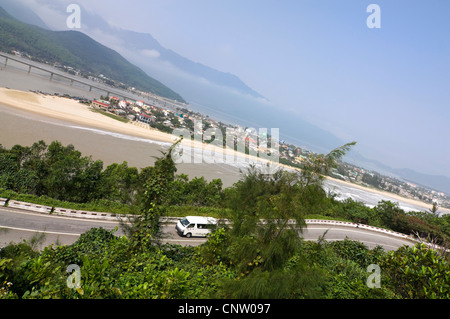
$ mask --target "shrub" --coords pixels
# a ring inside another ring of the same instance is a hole
[[[445,258],[423,244],[418,244],[412,247],[404,246],[395,251],[388,253],[385,258],[381,260],[380,266],[383,272],[382,283],[390,287],[399,297],[409,299],[427,299],[429,298],[450,299],[450,264]]]

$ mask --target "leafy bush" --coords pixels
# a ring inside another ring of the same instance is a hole
[[[450,264],[447,259],[431,249],[422,244],[418,244],[412,247],[405,246],[395,251],[388,253],[385,258],[381,259],[380,266],[383,271],[383,278],[386,278],[381,282],[393,290],[398,297],[409,299],[437,299],[450,299]]]

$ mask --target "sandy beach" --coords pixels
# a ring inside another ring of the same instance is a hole
[[[0,103],[13,108],[58,120],[69,121],[84,126],[98,129],[142,138],[165,143],[173,143],[178,139],[173,135],[159,131],[146,125],[140,125],[135,122],[124,123],[92,111],[90,107],[75,100],[66,98],[16,90],[0,88]],[[194,148],[199,148],[206,151],[224,152],[224,150],[213,145],[200,143],[197,141],[190,141],[184,140],[182,144]],[[244,154],[229,150],[225,150],[225,153],[238,157],[248,159],[253,158],[247,154]],[[265,163],[264,159],[254,159]]]
[[[94,112],[90,110],[90,107],[77,101],[70,99],[27,92],[3,88],[0,88],[0,102],[4,105],[22,110],[28,112],[56,119],[68,121],[82,125],[129,135],[156,140],[157,141],[173,143],[173,137],[169,134],[164,133],[153,129],[147,129],[127,123],[124,123]]]
[[[383,197],[386,197],[393,202],[402,202],[410,204],[411,206],[415,206],[419,207],[423,209],[423,211],[427,211],[431,209],[432,205],[424,202],[404,197],[399,195],[368,187],[337,179],[329,177],[326,177],[327,180],[344,185],[348,187],[355,188],[364,191],[373,193]],[[447,213],[450,213],[450,210],[445,208],[439,208],[439,211]]]
[[[63,143],[71,143],[86,156],[92,155],[94,159],[102,159],[106,165],[115,162],[127,161],[129,165],[140,168],[151,165],[153,161],[152,157],[160,155],[160,151],[168,148],[176,139],[173,135],[161,132],[157,130],[131,123],[123,123],[90,110],[90,107],[70,99],[4,88],[0,88],[0,104],[9,108],[1,111],[3,121],[0,143],[7,147],[17,144],[31,145],[43,136],[47,138],[46,142],[53,140],[59,140]],[[239,168],[231,165],[200,163],[183,163],[178,165],[179,173],[185,173],[191,176],[204,176],[208,179],[221,178],[226,186],[230,186],[240,178]],[[406,198],[390,193],[365,187],[336,179],[328,178],[332,182],[373,193],[382,196],[428,210],[432,205],[419,201]],[[53,121],[52,125],[60,125],[57,135],[45,135],[42,128],[32,130],[33,120],[45,121],[46,119]],[[23,115],[23,125],[22,129],[15,124],[16,130],[24,132],[11,137],[12,128],[8,128],[8,117],[17,114]],[[107,134],[97,134],[94,141],[92,137],[93,130],[99,130],[137,138],[136,140],[125,139],[119,145],[116,138]],[[224,151],[214,146],[196,143],[191,146],[207,150]],[[248,155],[238,154],[232,151],[227,151],[237,156],[249,159]],[[70,139],[74,134],[69,130],[77,128],[77,138]],[[190,141],[183,141],[184,146],[189,146]],[[64,140],[65,132],[69,132],[65,142]],[[156,143],[146,143],[144,148],[144,141]],[[26,121],[30,121],[28,125]]]
[[[161,151],[166,151],[177,139],[174,135],[158,131],[148,126],[134,123],[124,123],[92,111],[89,106],[70,99],[5,88],[0,88],[0,143],[5,147],[11,147],[16,144],[29,145],[41,139],[48,143],[57,140],[65,145],[72,144],[86,156],[92,156],[94,160],[102,160],[105,165],[126,161],[130,166],[134,166],[140,169],[152,165],[156,157],[161,155]],[[241,176],[239,167],[219,163],[191,162],[186,162],[177,165],[178,173],[184,173],[192,177],[199,177],[204,176],[208,181],[217,178],[221,178],[225,187],[233,185]],[[183,140],[182,145],[190,148],[193,156],[197,150],[223,152],[222,148],[193,141]],[[228,150],[225,154],[231,154],[245,164],[251,157],[247,155]]]

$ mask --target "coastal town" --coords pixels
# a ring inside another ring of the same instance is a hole
[[[244,144],[246,153],[252,152],[270,154],[270,150],[257,141],[263,138],[269,140],[270,134],[263,136],[256,136],[251,128],[221,122],[189,109],[189,105],[134,88],[110,79],[101,74],[97,75],[87,74],[68,66],[54,63],[53,67],[65,73],[76,76],[80,76],[93,82],[102,84],[129,92],[136,96],[140,96],[142,100],[135,100],[113,95],[101,96],[97,99],[91,100],[83,97],[76,97],[65,94],[61,95],[56,93],[51,94],[77,100],[81,103],[91,106],[92,110],[96,111],[120,121],[127,122],[168,133],[172,133],[175,128],[185,128],[193,135],[202,133],[211,128],[220,130],[224,139],[223,145],[227,144],[225,140],[227,127],[237,132],[235,142]],[[442,192],[393,176],[388,176],[345,162],[339,162],[337,167],[330,173],[330,177],[363,186],[395,194],[403,197],[429,203],[431,208],[433,203],[439,207],[450,208],[450,196]],[[300,168],[308,161],[312,152],[305,147],[301,147],[279,139],[279,144],[272,148],[278,150],[277,156],[281,164],[293,167]],[[14,56],[24,57],[24,54],[18,51],[13,51]],[[195,127],[195,123],[201,123],[202,127]],[[49,94],[44,92],[34,92],[38,93]],[[207,143],[212,141],[206,139]]]
[[[122,100],[114,96],[110,96],[91,101],[83,101],[95,109],[100,110],[121,119],[169,133],[173,132],[174,128],[187,128],[193,135],[196,129],[193,124],[197,121],[202,123],[202,133],[209,128],[215,128],[222,131],[222,136],[225,136],[226,129],[231,128],[241,133],[237,135],[241,138],[247,147],[258,147],[257,143],[250,143],[254,137],[249,128],[238,125],[232,125],[221,122],[188,109],[187,106],[177,106],[173,104],[168,108],[146,104],[143,100],[134,101]],[[386,176],[374,171],[368,170],[346,162],[339,162],[339,166],[331,172],[330,177],[353,183],[359,185],[393,193],[403,197],[429,203],[431,208],[434,202],[439,207],[450,208],[450,197],[444,193],[407,181],[391,176]],[[280,139],[278,147],[280,163],[286,165],[299,168],[308,161],[312,152],[303,147],[299,147]]]

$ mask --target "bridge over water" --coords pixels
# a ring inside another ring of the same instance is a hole
[[[173,108],[180,105],[161,97],[157,97],[145,96],[136,92],[122,90],[100,83],[61,71],[52,66],[2,52],[0,52],[0,72],[3,70],[10,70],[21,71],[25,74],[39,76],[44,78],[48,78],[50,82],[67,84],[68,86],[77,88],[90,93],[98,93],[97,96],[103,95],[110,96],[115,96],[124,100],[134,101],[141,100],[145,102],[156,106]]]

